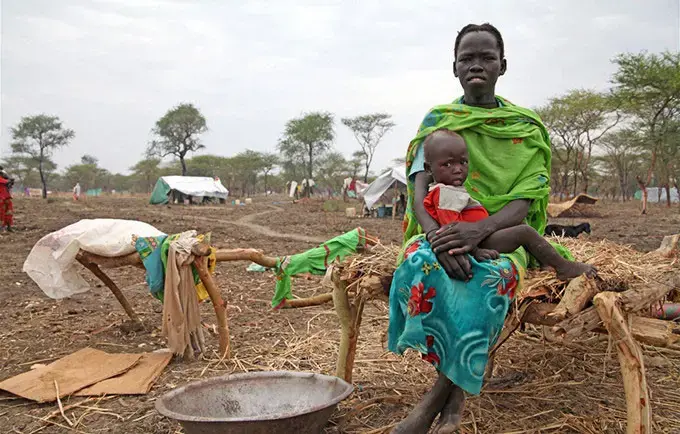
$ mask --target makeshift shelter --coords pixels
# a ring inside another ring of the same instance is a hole
[[[597,216],[593,209],[588,206],[597,203],[598,199],[585,194],[580,194],[568,201],[560,203],[550,203],[547,207],[547,212],[549,216],[553,218],[564,217],[578,217]]]
[[[229,192],[217,178],[205,177],[177,176],[166,176],[158,179],[150,198],[150,204],[168,204],[170,195],[175,192],[201,200],[204,197],[216,198],[225,200],[228,196]]]
[[[367,208],[372,208],[389,189],[391,187],[396,183],[406,185],[407,181],[406,174],[404,166],[396,166],[389,169],[382,174],[365,189],[362,194]]]

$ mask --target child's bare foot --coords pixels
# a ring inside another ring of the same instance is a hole
[[[498,259],[500,255],[498,251],[490,249],[477,248],[472,251],[473,256],[476,260],[481,262],[491,260]]]
[[[457,387],[450,394],[446,403],[440,414],[439,420],[433,432],[436,434],[453,434],[460,426],[463,414],[465,399],[463,390]]]
[[[585,275],[589,277],[595,277],[597,274],[597,269],[592,265],[584,263],[578,262],[564,261],[564,264],[560,265],[559,267],[555,267],[555,269],[558,279],[563,280],[567,280],[575,278],[582,275]]]

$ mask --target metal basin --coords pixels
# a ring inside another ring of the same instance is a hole
[[[215,434],[219,433],[240,434],[282,434],[286,433],[303,434],[317,434],[321,432],[338,403],[350,395],[353,390],[352,386],[339,378],[317,374],[281,371],[277,372],[256,372],[226,376],[190,383],[166,393],[156,401],[156,411],[169,418],[178,420],[187,434]]]

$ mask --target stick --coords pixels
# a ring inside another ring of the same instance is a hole
[[[219,290],[207,267],[207,261],[205,257],[197,257],[194,261],[200,278],[204,285],[211,299],[216,316],[219,339],[219,358],[228,358],[230,353],[230,340],[226,308],[226,303],[222,298]]]
[[[330,272],[334,288],[332,295],[335,308],[341,327],[341,335],[339,351],[336,369],[336,376],[343,379],[351,384],[354,356],[354,351],[352,351],[352,343],[355,351],[357,340],[357,334],[354,328],[355,320],[355,314],[350,304],[346,289],[346,284],[340,278],[339,273],[335,266],[330,266],[333,268]]]
[[[611,292],[604,292],[597,295],[593,300],[597,310],[611,336],[615,339],[625,389],[627,408],[627,434],[645,434],[651,432],[651,409],[642,353],[637,343],[633,338],[627,325],[625,317],[619,306],[621,298],[619,294]]]
[[[584,275],[571,280],[565,289],[564,294],[557,306],[550,315],[561,320],[575,315],[583,310],[586,306],[599,291],[595,280]]]
[[[216,262],[244,261],[248,260],[259,264],[268,268],[273,268],[277,265],[278,258],[264,255],[262,251],[254,249],[216,249]],[[87,261],[96,264],[105,269],[114,268],[118,268],[126,266],[134,266],[144,269],[141,258],[137,252],[123,256],[115,257],[107,257],[94,254],[80,250],[78,256]],[[207,256],[204,250],[205,243],[200,243],[197,252],[191,252],[196,256]]]
[[[663,238],[661,245],[655,252],[661,255],[661,256],[669,258],[677,254],[680,247],[680,234],[674,234],[676,235],[667,236]]]
[[[73,428],[73,422],[70,421],[66,415],[65,415],[63,406],[60,398],[60,394],[58,384],[56,380],[56,379],[52,381],[54,381],[54,385],[56,390],[56,398],[58,405],[59,410],[61,415],[71,428],[72,426]]]
[[[234,249],[230,250],[224,249],[218,249],[216,252],[216,258],[217,262],[243,261],[247,260],[258,264],[267,268],[275,268],[278,262],[278,258],[267,256],[260,250],[252,249]]]
[[[680,287],[680,275],[674,274],[664,283],[659,283],[655,282],[643,287],[641,286],[633,288],[621,293],[620,304],[623,311],[630,313],[637,312],[644,309],[648,309],[652,304],[664,298],[669,291]],[[584,333],[594,330],[602,325],[600,317],[595,307],[589,307],[573,317],[565,319],[553,327],[553,331],[559,339],[568,340],[580,336]]]
[[[97,263],[91,261],[89,256],[81,254],[82,252],[77,255],[76,259],[86,268],[88,269],[106,285],[114,295],[132,321],[138,324],[143,328],[143,324],[122,292],[114,282],[102,271]]]
[[[333,300],[333,293],[327,293],[307,298],[299,299],[284,300],[283,308],[301,308],[305,307],[318,306],[324,304]]]

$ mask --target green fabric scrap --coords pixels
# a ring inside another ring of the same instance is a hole
[[[337,259],[341,260],[366,245],[366,232],[361,228],[357,228],[351,231],[336,237],[314,248],[302,253],[290,256],[281,257],[277,263],[276,270],[277,283],[275,294],[272,300],[272,308],[279,309],[287,299],[293,299],[291,277],[298,274],[309,273],[316,275],[323,275],[326,271],[327,267]]]

